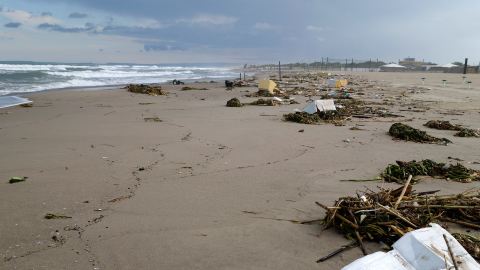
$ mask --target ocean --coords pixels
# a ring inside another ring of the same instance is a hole
[[[88,87],[114,85],[119,85],[133,83],[163,83],[174,79],[181,80],[212,80],[237,77],[239,75],[230,68],[223,65],[149,65],[123,64],[68,64],[46,63],[14,62],[0,62],[0,95],[17,94],[47,90],[77,87]]]

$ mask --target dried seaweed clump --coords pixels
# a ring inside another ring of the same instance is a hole
[[[396,161],[396,164],[389,164],[380,176],[387,182],[396,182],[402,184],[407,181],[409,175],[416,176],[423,176],[440,177],[459,182],[463,182],[480,181],[480,175],[478,171],[466,168],[466,167],[460,164],[452,165],[447,165],[444,163],[438,163],[429,159],[418,161],[413,160],[408,162],[402,161]]]
[[[127,91],[134,93],[146,94],[154,96],[159,95],[166,95],[167,93],[166,91],[162,90],[161,86],[150,85],[140,84],[130,84],[126,87],[127,89]]]
[[[391,245],[406,233],[413,230],[426,227],[432,222],[448,222],[455,223],[468,228],[478,228],[480,224],[480,190],[475,190],[457,194],[438,196],[433,196],[437,191],[431,191],[415,193],[411,185],[393,189],[381,189],[377,192],[369,190],[356,196],[339,198],[332,207],[327,207],[318,202],[316,203],[327,211],[324,220],[325,227],[332,227],[349,239],[356,239],[358,244],[363,247],[363,241],[375,241]],[[464,246],[468,251],[480,248],[479,242],[471,239],[467,239],[471,245]]]
[[[389,133],[392,137],[403,140],[424,143],[428,143],[447,144],[452,142],[445,138],[437,138],[429,135],[425,132],[402,123],[395,123],[389,128]]]
[[[480,137],[480,131],[478,130],[470,129],[466,128],[462,128],[460,131],[455,134],[454,135],[454,136],[461,137]]]
[[[229,100],[228,99],[226,106],[229,107],[242,107],[243,105],[238,98],[233,98]]]
[[[198,90],[208,90],[208,89],[204,87],[202,88],[195,87],[185,86],[184,88],[183,86],[181,90],[183,91]]]
[[[459,125],[456,125],[452,124],[448,121],[432,120],[431,120],[424,124],[424,126],[435,129],[444,130],[460,130],[463,128]]]
[[[276,102],[271,99],[258,99],[258,100],[251,102],[250,105],[256,105],[271,106],[275,106],[276,104]]]
[[[319,115],[317,114],[310,114],[306,112],[294,112],[296,113],[292,113],[286,114],[284,115],[284,119],[287,121],[299,123],[304,124],[314,124],[318,123],[321,119]]]

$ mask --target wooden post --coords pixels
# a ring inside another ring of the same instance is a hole
[[[468,62],[468,58],[465,58],[465,62],[464,67],[463,74],[467,74]]]
[[[353,57],[351,60],[351,71],[353,71],[354,63]]]
[[[282,79],[281,68],[281,64],[280,60],[278,65],[279,75],[279,79],[281,82]]]

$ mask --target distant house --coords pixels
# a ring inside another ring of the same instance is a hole
[[[451,63],[449,63],[447,64],[434,66],[429,68],[429,71],[434,72],[440,72],[447,73],[451,73],[453,69],[459,68],[460,67],[456,65]]]
[[[407,70],[408,69],[404,66],[398,64],[390,63],[392,64],[388,64],[381,66],[380,67],[380,71],[383,72],[403,72]]]

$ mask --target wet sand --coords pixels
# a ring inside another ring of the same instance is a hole
[[[468,75],[473,84],[471,89],[462,83],[461,74],[377,73],[359,73],[375,83],[365,91],[372,100],[389,98],[395,103],[389,108],[405,118],[354,119],[339,127],[330,124],[304,125],[282,121],[282,115],[303,107],[307,98],[302,96],[295,97],[301,104],[270,107],[254,106],[228,108],[224,105],[229,98],[238,97],[245,102],[255,99],[242,97],[256,88],[237,88],[227,92],[221,83],[196,84],[209,90],[180,91],[181,86],[165,86],[169,96],[151,96],[128,93],[124,89],[60,91],[51,91],[27,95],[35,102],[32,108],[17,107],[0,109],[0,216],[0,269],[338,269],[363,255],[359,249],[353,249],[318,265],[316,260],[349,241],[331,230],[322,231],[320,224],[300,225],[290,221],[318,219],[324,216],[324,211],[315,205],[315,200],[329,205],[340,196],[352,195],[358,190],[385,184],[378,182],[342,182],[341,179],[367,179],[377,176],[386,165],[395,161],[430,158],[445,162],[451,157],[460,158],[471,168],[480,169],[480,139],[454,137],[452,132],[427,129],[421,125],[431,119],[449,120],[473,128],[480,128],[480,75]],[[455,142],[447,146],[394,141],[386,134],[392,122],[409,120],[408,124]],[[440,180],[421,181],[415,188],[421,191],[439,189],[444,193],[458,192],[474,187],[479,183],[462,184]],[[11,176],[28,176],[27,182],[7,184]],[[48,212],[72,217],[67,219],[43,219]],[[368,244],[367,249],[371,252],[378,250],[377,244]],[[157,116],[162,122],[144,121]],[[349,130],[358,123],[363,130]],[[446,88],[440,81],[448,79]],[[420,77],[426,77],[424,86]]]

